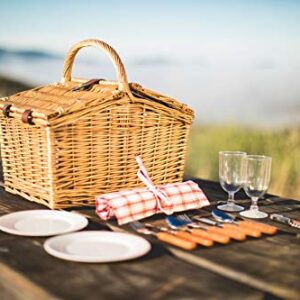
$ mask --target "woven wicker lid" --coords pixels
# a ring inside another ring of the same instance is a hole
[[[63,76],[61,82],[35,88],[4,98],[0,98],[0,106],[5,116],[14,117],[29,123],[46,126],[50,124],[52,120],[69,113],[107,102],[107,106],[112,101],[123,101],[125,97],[129,103],[144,102],[155,108],[161,109],[162,112],[172,114],[175,118],[184,119],[187,123],[191,123],[194,117],[194,112],[186,105],[174,99],[159,94],[153,91],[147,89],[137,84],[128,84],[127,77],[122,61],[116,51],[104,42],[97,40],[85,40],[73,46],[68,53],[65,60],[63,71]],[[118,81],[92,80],[94,81],[75,79],[71,77],[72,68],[76,54],[82,47],[95,46],[103,50],[109,57],[113,63],[117,72]],[[86,86],[87,81],[92,83]]]

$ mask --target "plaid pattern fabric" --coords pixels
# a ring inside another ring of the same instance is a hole
[[[153,192],[146,188],[143,188],[106,194],[96,197],[96,212],[101,219],[106,220],[114,216],[116,217],[119,225],[125,224],[135,220],[139,220],[161,212],[166,211],[164,205],[169,206],[166,210],[171,208],[172,212],[176,212],[200,208],[204,206],[208,206],[210,204],[204,193],[194,181],[188,181],[187,182],[170,184],[159,186],[155,188],[164,195],[168,200],[169,205],[162,203],[161,210],[159,207],[157,197]]]

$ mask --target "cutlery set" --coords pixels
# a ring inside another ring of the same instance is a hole
[[[171,233],[158,230],[154,229],[146,228],[144,224],[138,221],[134,221],[130,223],[130,227],[137,232],[146,235],[152,235],[156,236],[157,239],[166,243],[176,246],[185,250],[192,250],[196,248],[197,244],[193,241],[188,239],[184,239],[177,236]]]
[[[148,223],[142,223],[138,221],[131,222],[129,225],[136,232],[147,235],[154,235],[159,240],[168,244],[187,250],[193,250],[199,245],[205,247],[210,247],[214,245],[214,243],[227,244],[232,240],[240,241],[244,241],[247,237],[258,238],[264,234],[268,235],[272,235],[277,232],[277,228],[273,226],[261,223],[249,221],[236,221],[230,215],[213,209],[212,214],[213,219],[194,216],[190,217],[186,214],[182,214],[175,216],[169,216],[165,219],[165,223],[169,226],[159,226]]]

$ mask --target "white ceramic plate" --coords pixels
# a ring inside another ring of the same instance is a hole
[[[26,236],[49,236],[67,233],[77,231],[82,229],[87,226],[88,220],[84,217],[78,214],[63,211],[47,210],[28,210],[26,211],[22,211],[9,214],[0,217],[0,230],[12,234]]]
[[[143,238],[132,234],[112,232],[108,231],[83,231],[59,236],[48,239],[44,244],[44,249],[51,255],[66,260],[90,263],[109,262],[113,262],[133,259],[146,254],[152,248],[149,242]]]

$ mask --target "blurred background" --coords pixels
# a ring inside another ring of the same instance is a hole
[[[214,180],[218,180],[218,151],[223,150],[243,150],[251,154],[265,154],[273,157],[273,168],[270,192],[289,197],[300,199],[300,15],[300,0],[275,0],[179,1],[147,1],[53,0],[49,1],[27,0],[0,1],[0,96],[5,96],[34,86],[46,84],[60,80],[64,56],[69,48],[75,43],[85,38],[99,38],[111,44],[119,53],[126,67],[129,80],[138,83],[184,102],[195,110],[196,116],[191,136],[186,174]],[[115,71],[107,58],[98,49],[85,49],[78,54],[74,69],[74,77],[116,79]]]

